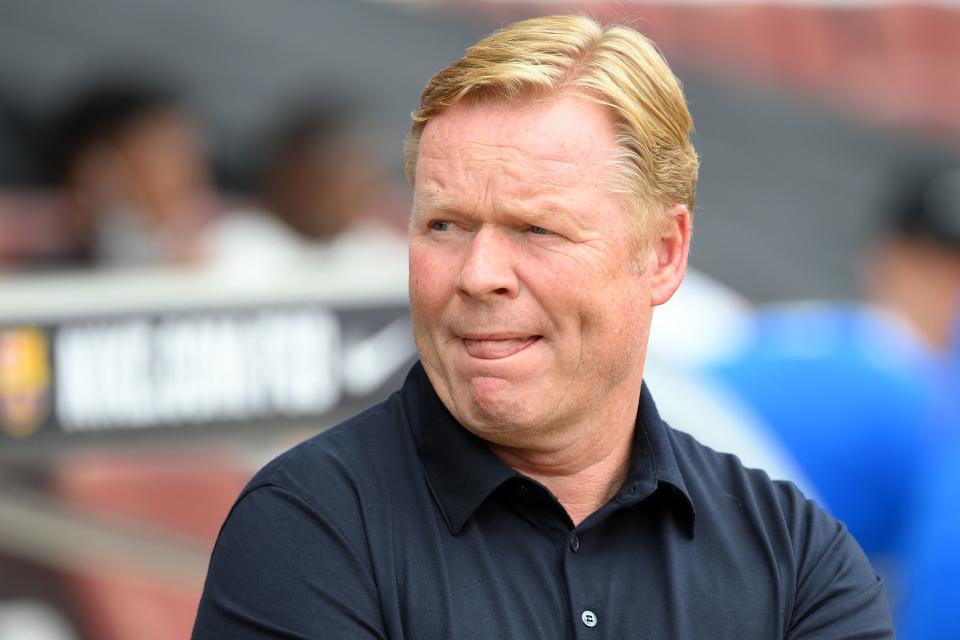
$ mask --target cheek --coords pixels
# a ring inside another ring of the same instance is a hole
[[[582,337],[586,341],[599,341],[602,346],[596,348],[630,351],[636,343],[643,340],[649,314],[649,308],[645,303],[642,287],[637,287],[635,282],[621,278],[611,282],[609,286],[599,287],[584,284],[581,290],[585,292],[578,302],[570,302],[570,308],[580,308],[579,319]]]
[[[451,282],[451,272],[448,261],[435,253],[416,248],[412,246],[410,251],[409,266],[409,294],[411,306],[414,313],[421,315],[439,311],[445,300],[455,291],[454,286]]]

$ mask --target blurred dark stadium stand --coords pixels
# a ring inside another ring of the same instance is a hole
[[[928,29],[949,33],[957,28],[956,11],[917,9],[916,14],[895,8],[726,7],[638,6],[599,3],[590,7],[598,15],[639,16],[638,25],[658,42],[681,72],[697,124],[697,144],[705,165],[699,193],[703,208],[693,255],[694,264],[757,301],[810,297],[855,296],[859,288],[856,253],[878,198],[884,171],[903,150],[931,145],[930,138],[956,137],[955,83],[936,81],[947,76],[934,73],[956,59],[955,40],[923,38]],[[303,85],[345,86],[373,106],[382,157],[400,174],[399,144],[423,80],[475,38],[507,19],[549,10],[550,5],[475,4],[468,15],[445,3],[420,13],[413,6],[336,0],[322,3],[271,4],[123,2],[100,0],[92,5],[8,2],[2,10],[5,36],[0,43],[0,78],[6,95],[16,97],[19,109],[40,118],[105,62],[129,59],[160,61],[183,77],[192,106],[207,126],[222,186],[240,188],[256,149],[255,138],[277,105]],[[925,141],[912,134],[878,129],[880,123],[888,122],[934,133]],[[908,106],[914,103],[936,104],[936,116]],[[860,68],[875,69],[874,59],[891,72],[864,74]],[[849,110],[843,116],[825,106],[839,101]],[[761,271],[752,267],[757,259],[767,264]]]

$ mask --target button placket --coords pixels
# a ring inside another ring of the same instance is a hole
[[[583,546],[582,534],[575,531],[568,531],[565,541],[566,549],[563,553],[562,562],[568,589],[570,609],[576,629],[574,637],[582,640],[596,636],[595,627],[599,628],[599,616],[589,606],[596,603],[595,594],[589,593],[589,589],[583,589],[590,581],[591,562]]]

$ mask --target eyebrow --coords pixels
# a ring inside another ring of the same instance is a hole
[[[450,204],[446,202],[437,194],[433,192],[421,191],[415,191],[412,206],[413,213],[421,212],[426,205],[435,210],[449,210],[453,208]]]
[[[551,216],[566,216],[567,220],[577,228],[581,227],[580,220],[575,211],[565,207],[558,200],[548,198],[534,205],[514,207],[502,212],[507,218],[522,219],[528,223],[549,228],[554,225],[555,220]],[[460,211],[460,207],[436,192],[422,191],[412,204],[412,218],[428,209],[431,213],[446,214],[455,214]]]

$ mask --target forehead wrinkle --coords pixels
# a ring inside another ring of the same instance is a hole
[[[511,144],[498,144],[475,141],[468,141],[467,145],[480,151],[476,156],[461,156],[466,165],[475,162],[486,162],[503,163],[509,168],[520,165],[537,169],[544,175],[566,172],[579,174],[582,169],[579,162],[585,155],[571,150],[565,147],[559,147],[565,154],[560,154],[553,150],[547,152],[537,151]],[[504,158],[504,152],[509,156]],[[489,150],[489,154],[483,152]]]
[[[581,169],[580,162],[585,156],[597,156],[596,149],[588,154],[582,149],[573,149],[563,143],[546,150],[534,150],[512,143],[499,143],[480,140],[468,140],[461,137],[443,141],[439,144],[421,144],[420,157],[437,160],[446,160],[454,164],[468,164],[491,162],[512,164],[519,161],[527,165],[551,165],[556,170],[566,169],[577,174]],[[467,147],[471,152],[464,154],[460,146]]]

